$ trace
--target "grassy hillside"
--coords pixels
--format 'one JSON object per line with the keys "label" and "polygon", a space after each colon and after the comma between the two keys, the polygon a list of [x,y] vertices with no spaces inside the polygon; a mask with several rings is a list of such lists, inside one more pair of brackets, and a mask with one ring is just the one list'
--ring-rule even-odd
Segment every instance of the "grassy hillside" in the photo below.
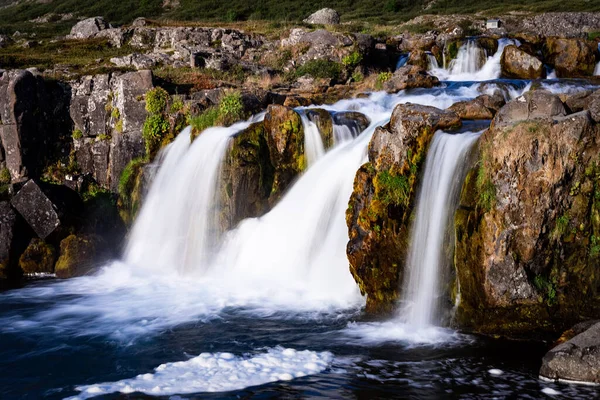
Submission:
{"label": "grassy hillside", "polygon": [[115,25],[125,24],[140,16],[152,18],[186,21],[220,21],[227,22],[261,20],[273,20],[287,22],[300,21],[314,11],[326,6],[334,8],[341,13],[343,21],[358,21],[385,24],[400,23],[423,13],[434,14],[467,13],[486,11],[490,13],[505,13],[509,11],[531,11],[535,12],[556,11],[600,11],[600,0],[573,0],[566,2],[562,0],[373,0],[252,0],[180,0],[180,5],[172,9],[163,7],[163,0],[53,0],[49,2],[26,0],[0,0],[0,32],[9,33],[16,30],[25,31],[35,30],[41,33],[65,33],[73,23],[69,21],[57,21],[50,26],[41,27],[28,21],[50,13],[60,14],[73,13],[77,16],[91,16],[102,15]]}

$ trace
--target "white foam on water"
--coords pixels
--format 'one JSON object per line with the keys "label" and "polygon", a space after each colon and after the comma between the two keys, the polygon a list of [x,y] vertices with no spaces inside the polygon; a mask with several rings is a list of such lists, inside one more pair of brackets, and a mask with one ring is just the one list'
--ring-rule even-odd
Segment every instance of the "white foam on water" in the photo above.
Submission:
{"label": "white foam on water", "polygon": [[558,391],[554,389],[548,387],[541,389],[542,393],[543,393],[550,396],[554,396],[561,395],[561,392]]}
{"label": "white foam on water", "polygon": [[324,146],[320,132],[317,125],[314,122],[310,121],[306,115],[301,115],[302,124],[303,124],[305,143],[305,154],[306,158],[307,166],[312,166],[318,159],[322,157],[325,152]]}
{"label": "white foam on water", "polygon": [[210,392],[225,392],[273,382],[290,380],[319,373],[327,369],[334,359],[330,352],[299,351],[289,348],[275,347],[264,353],[250,356],[237,356],[230,353],[203,353],[186,361],[172,362],[160,365],[151,373],[142,374],[130,379],[82,386],[75,388],[82,393],[68,399],[86,399],[100,395],[118,392],[126,394],[141,393],[156,396]]}
{"label": "white foam on water", "polygon": [[355,343],[366,346],[378,345],[384,343],[394,342],[403,344],[409,347],[416,346],[430,346],[458,344],[468,342],[472,342],[472,338],[466,335],[460,334],[452,330],[440,327],[432,326],[420,328],[393,320],[382,322],[358,323],[349,323],[347,327],[341,331],[343,336],[353,338]]}
{"label": "white foam on water", "polygon": [[488,372],[491,375],[496,376],[500,376],[504,374],[504,371],[503,371],[499,369],[489,369]]}

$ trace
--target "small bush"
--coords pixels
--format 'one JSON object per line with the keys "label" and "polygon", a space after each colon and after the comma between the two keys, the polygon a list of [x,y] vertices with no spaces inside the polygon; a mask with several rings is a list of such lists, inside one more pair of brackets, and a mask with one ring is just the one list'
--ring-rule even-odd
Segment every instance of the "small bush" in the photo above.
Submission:
{"label": "small bush", "polygon": [[311,60],[307,62],[303,65],[298,68],[296,72],[296,77],[300,77],[305,75],[309,75],[315,78],[330,78],[335,80],[339,79],[341,72],[341,68],[339,63],[333,61],[320,59],[318,60]]}
{"label": "small bush", "polygon": [[166,112],[167,108],[167,104],[169,99],[169,95],[162,87],[157,87],[150,90],[146,93],[146,111],[151,114],[160,114]]}
{"label": "small bush", "polygon": [[7,184],[11,182],[11,177],[10,172],[7,167],[0,169],[0,184]]}
{"label": "small bush", "polygon": [[142,135],[144,139],[146,148],[146,153],[147,157],[151,158],[157,149],[163,137],[169,133],[170,127],[169,121],[161,114],[157,114],[148,116],[143,126]]}
{"label": "small bush", "polygon": [[342,64],[346,67],[351,69],[354,68],[360,64],[360,63],[363,59],[362,55],[357,51],[355,51],[343,57],[342,62]]}
{"label": "small bush", "polygon": [[231,91],[223,96],[219,104],[219,110],[218,108],[220,122],[225,125],[229,125],[240,120],[244,118],[244,106],[242,100],[241,94],[236,91]]}
{"label": "small bush", "polygon": [[182,111],[185,105],[184,104],[183,100],[179,97],[174,97],[171,104],[170,111],[172,113],[176,113]]}
{"label": "small bush", "polygon": [[83,136],[83,134],[81,130],[79,129],[75,129],[72,134],[72,138],[75,139],[81,139]]}
{"label": "small bush", "polygon": [[355,82],[361,82],[364,80],[364,76],[362,72],[358,71],[357,71],[352,74],[352,80]]}

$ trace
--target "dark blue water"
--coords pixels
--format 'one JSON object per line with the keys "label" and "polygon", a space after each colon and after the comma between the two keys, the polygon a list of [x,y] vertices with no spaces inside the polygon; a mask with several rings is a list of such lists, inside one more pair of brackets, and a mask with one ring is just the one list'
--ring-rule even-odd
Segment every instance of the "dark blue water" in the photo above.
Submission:
{"label": "dark blue water", "polygon": [[[245,308],[225,308],[207,321],[199,319],[124,339],[112,334],[120,327],[110,320],[97,317],[83,323],[80,333],[76,328],[62,330],[60,318],[69,318],[58,313],[56,323],[33,324],[28,330],[26,322],[42,312],[52,316],[52,310],[61,305],[76,306],[86,295],[42,296],[30,298],[16,296],[21,291],[33,288],[51,288],[59,282],[48,281],[29,284],[27,288],[4,291],[0,296],[0,319],[3,323],[0,332],[0,399],[59,399],[78,394],[74,388],[78,385],[120,380],[151,372],[159,365],[168,362],[186,360],[203,352],[228,352],[238,355],[261,353],[265,348],[280,346],[299,350],[330,351],[335,359],[328,369],[318,374],[283,382],[275,382],[231,392],[186,394],[174,398],[355,398],[359,399],[388,398],[458,398],[465,399],[520,398],[547,398],[543,388],[551,388],[561,393],[556,398],[591,398],[600,396],[600,388],[541,382],[537,375],[541,358],[548,347],[542,343],[504,341],[472,336],[461,336],[460,340],[433,346],[422,346],[400,341],[367,345],[358,339],[341,334],[350,322],[364,323],[360,309],[316,314],[295,314],[276,312],[259,316]],[[152,398],[146,394],[107,394],[97,398]],[[90,334],[89,323],[107,324],[97,329],[106,333]],[[504,371],[498,376],[489,373],[492,368]],[[152,299],[148,299],[148,306],[152,307]]]}

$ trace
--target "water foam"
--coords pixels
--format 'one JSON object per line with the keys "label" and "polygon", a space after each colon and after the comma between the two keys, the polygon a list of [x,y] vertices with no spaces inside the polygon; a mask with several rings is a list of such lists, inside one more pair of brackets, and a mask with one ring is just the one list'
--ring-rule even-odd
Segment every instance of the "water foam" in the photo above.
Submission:
{"label": "water foam", "polygon": [[236,356],[230,353],[203,353],[186,361],[173,362],[160,365],[152,373],[142,374],[130,379],[82,386],[75,388],[82,393],[69,399],[86,399],[100,395],[118,392],[128,394],[137,392],[155,396],[209,392],[222,392],[242,389],[278,381],[286,381],[323,372],[332,363],[333,355],[327,352],[300,351],[278,347],[270,349],[265,353],[249,356]]}

